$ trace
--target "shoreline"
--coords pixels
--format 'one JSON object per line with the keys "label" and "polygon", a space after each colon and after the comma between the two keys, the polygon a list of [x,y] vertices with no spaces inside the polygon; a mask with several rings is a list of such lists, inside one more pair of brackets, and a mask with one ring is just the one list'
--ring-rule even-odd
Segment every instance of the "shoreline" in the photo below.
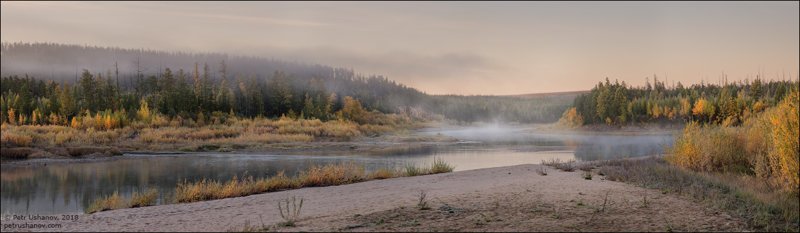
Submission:
{"label": "shoreline", "polygon": [[[599,176],[592,180],[583,179],[580,172],[563,172],[546,166],[547,176],[536,174],[544,165],[525,164],[512,166],[479,169],[421,176],[395,178],[335,186],[306,188],[215,200],[106,211],[93,214],[80,214],[77,221],[43,221],[35,223],[61,223],[63,228],[49,230],[72,231],[241,231],[249,227],[266,228],[270,231],[364,231],[409,230],[415,231],[444,230],[479,231],[490,229],[510,231],[548,230],[563,231],[588,230],[622,230],[663,231],[667,229],[684,230],[745,230],[743,222],[721,212],[676,196],[619,182],[608,181]],[[282,227],[277,205],[278,201],[291,197],[304,198],[305,202],[295,227]],[[426,191],[430,210],[416,209],[420,191]],[[595,216],[593,208],[603,203],[603,196],[609,193],[603,216]],[[448,218],[452,221],[427,221],[437,216]],[[4,220],[3,225],[9,223],[22,224],[26,221]],[[407,224],[406,217],[416,219],[418,224]],[[640,207],[644,196],[651,207]],[[23,229],[43,232],[49,229]],[[483,224],[473,224],[481,220]],[[2,229],[9,232],[15,229]]]}
{"label": "shoreline", "polygon": [[397,151],[420,149],[420,150],[459,145],[461,141],[448,142],[442,141],[414,142],[402,142],[380,141],[376,142],[354,141],[347,142],[322,142],[298,143],[306,147],[297,147],[293,146],[288,148],[271,147],[253,148],[231,151],[176,151],[172,150],[164,151],[121,151],[120,155],[102,156],[93,155],[74,157],[61,156],[57,157],[27,158],[25,159],[3,159],[1,165],[11,167],[40,166],[52,163],[62,164],[107,161],[130,158],[128,155],[177,155],[210,154],[232,155],[241,154],[264,154],[287,155],[336,155],[359,154],[371,155]]}

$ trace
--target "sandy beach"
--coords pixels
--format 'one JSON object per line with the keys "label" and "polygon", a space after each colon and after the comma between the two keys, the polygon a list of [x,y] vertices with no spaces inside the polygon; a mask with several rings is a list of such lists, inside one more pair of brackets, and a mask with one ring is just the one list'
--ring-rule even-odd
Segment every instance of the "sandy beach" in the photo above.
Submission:
{"label": "sandy beach", "polygon": [[[536,172],[541,165],[518,165],[513,166],[472,170],[441,174],[380,180],[338,186],[307,188],[241,197],[184,204],[174,204],[109,211],[79,216],[77,221],[26,221],[3,218],[3,231],[238,231],[255,228],[271,231],[533,231],[745,231],[744,221],[674,194],[663,194],[658,190],[640,188],[624,183],[608,181],[595,174],[592,180],[583,179],[580,172],[563,172],[547,167],[548,174],[544,177]],[[299,220],[294,227],[278,226],[282,220],[276,207],[279,201],[291,197],[304,198]],[[8,228],[9,224],[27,223],[59,223],[61,228]],[[425,192],[430,209],[420,210],[417,206],[421,190]]]}

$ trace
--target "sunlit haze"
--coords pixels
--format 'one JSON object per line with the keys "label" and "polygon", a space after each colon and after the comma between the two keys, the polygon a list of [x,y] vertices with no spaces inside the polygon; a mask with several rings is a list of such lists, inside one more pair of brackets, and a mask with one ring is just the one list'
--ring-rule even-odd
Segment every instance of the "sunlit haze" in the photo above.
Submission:
{"label": "sunlit haze", "polygon": [[627,2],[605,3],[573,2],[210,2],[2,2],[2,42],[46,42],[194,52],[222,52],[231,54],[250,55],[352,68],[361,73],[385,75],[389,78],[432,94],[515,94],[587,90],[606,77],[640,85],[655,74],[671,83],[679,81],[684,83],[717,82],[721,72],[727,74],[729,81],[751,79],[760,72],[768,79],[797,78],[800,37],[798,2]]}

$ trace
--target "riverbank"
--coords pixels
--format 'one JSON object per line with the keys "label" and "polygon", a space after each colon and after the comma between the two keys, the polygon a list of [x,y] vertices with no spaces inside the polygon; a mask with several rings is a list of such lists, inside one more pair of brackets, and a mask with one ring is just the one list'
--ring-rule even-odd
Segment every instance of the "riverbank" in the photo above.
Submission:
{"label": "riverbank", "polygon": [[200,127],[192,126],[128,127],[105,130],[84,129],[53,125],[27,125],[19,126],[6,124],[2,125],[3,134],[0,143],[0,157],[4,163],[24,161],[28,159],[77,159],[81,160],[111,157],[125,153],[177,153],[214,152],[306,154],[325,153],[378,153],[384,151],[400,150],[404,148],[423,147],[430,144],[439,145],[457,142],[457,139],[441,135],[417,135],[415,130],[425,127],[430,123],[394,120],[384,124],[358,124],[348,121],[326,121],[282,118],[277,120],[261,119],[231,119],[225,124],[210,125]]}
{"label": "riverbank", "polygon": [[[657,190],[641,188],[624,183],[609,181],[598,175],[589,181],[579,172],[564,172],[546,167],[547,175],[539,175],[542,165],[518,165],[413,177],[405,177],[336,186],[308,188],[209,201],[115,210],[88,215],[80,214],[77,221],[35,222],[63,224],[57,229],[28,229],[24,230],[91,231],[230,231],[254,230],[285,231],[481,231],[489,230],[516,231],[610,231],[615,230],[638,231],[738,231],[747,230],[742,220],[718,210]],[[279,214],[278,202],[292,197],[302,198],[304,202],[294,227],[282,226],[285,221]],[[425,192],[428,209],[419,209],[420,192]],[[22,224],[26,221],[4,219],[2,224]],[[18,231],[4,227],[4,231]]]}

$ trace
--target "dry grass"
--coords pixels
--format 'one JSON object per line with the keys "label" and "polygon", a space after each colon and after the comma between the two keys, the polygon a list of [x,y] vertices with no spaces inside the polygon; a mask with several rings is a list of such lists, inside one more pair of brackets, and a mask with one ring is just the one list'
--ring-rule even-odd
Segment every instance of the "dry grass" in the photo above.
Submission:
{"label": "dry grass", "polygon": [[234,148],[261,147],[265,144],[301,142],[311,142],[317,140],[347,140],[364,135],[375,135],[391,131],[414,127],[414,123],[402,117],[394,116],[381,116],[376,113],[373,117],[381,118],[375,122],[367,122],[360,124],[352,121],[340,120],[321,121],[316,119],[294,119],[285,117],[277,119],[256,118],[252,119],[233,117],[229,117],[223,121],[219,120],[211,121],[207,124],[198,124],[191,120],[167,119],[162,116],[155,116],[146,122],[136,121],[122,124],[112,123],[110,127],[104,126],[105,122],[97,121],[98,117],[81,117],[74,126],[50,125],[22,125],[2,124],[2,135],[0,135],[0,144],[4,147],[27,147],[40,148],[82,146],[109,146],[122,147],[137,150],[194,150],[203,149],[201,145],[213,144],[219,148]]}
{"label": "dry grass", "polygon": [[210,200],[216,198],[222,189],[222,185],[218,182],[204,179],[198,182],[190,183],[185,181],[177,185],[175,192],[175,201],[179,203],[186,202],[193,202],[206,200]]}
{"label": "dry grass", "polygon": [[[31,145],[33,140],[31,136],[14,132],[10,130],[8,131],[3,131],[2,135],[0,135],[0,145],[16,147],[27,147]],[[15,127],[8,127],[12,129]]]}
{"label": "dry grass", "polygon": [[325,186],[345,184],[357,182],[365,180],[365,171],[363,166],[357,165],[354,163],[343,163],[341,164],[330,164],[323,166],[312,166],[304,172],[299,175],[300,184],[304,187],[308,187]]}
{"label": "dry grass", "polygon": [[405,172],[386,168],[379,169],[368,174],[362,165],[351,163],[328,164],[323,166],[312,166],[295,177],[287,177],[283,171],[271,177],[255,179],[251,176],[242,179],[235,177],[226,182],[221,182],[205,179],[195,182],[184,181],[178,184],[175,190],[175,202],[182,203],[243,196],[261,193],[306,187],[318,187],[347,184],[376,179],[383,179],[404,176],[413,176],[440,173],[451,172],[454,167],[439,159],[435,159],[429,168],[420,168],[412,165],[408,165]]}
{"label": "dry grass", "polygon": [[155,188],[151,188],[146,191],[142,193],[136,192],[133,193],[130,201],[128,205],[128,207],[132,208],[148,206],[155,205],[158,197],[158,192]]}
{"label": "dry grass", "polygon": [[379,180],[380,179],[385,179],[395,177],[397,176],[398,172],[394,170],[385,168],[381,168],[372,173],[371,179]]}
{"label": "dry grass", "polygon": [[555,159],[546,160],[542,160],[541,164],[543,165],[550,166],[562,171],[571,172],[575,170],[575,162],[574,160],[570,160],[565,162],[563,162],[559,159],[555,158]]}
{"label": "dry grass", "polygon": [[92,213],[109,210],[124,208],[126,207],[126,203],[124,199],[118,192],[114,192],[112,195],[95,200],[86,210],[86,213]]}
{"label": "dry grass", "polygon": [[648,159],[606,161],[601,164],[600,171],[605,174],[608,180],[631,183],[649,188],[659,189],[666,193],[676,193],[680,195],[688,196],[707,204],[717,206],[743,218],[748,220],[748,225],[758,230],[764,231],[800,231],[800,199],[796,195],[772,189],[766,184],[753,177],[745,175],[710,173],[701,173],[688,170],[668,164],[665,160],[658,158],[646,158]]}

